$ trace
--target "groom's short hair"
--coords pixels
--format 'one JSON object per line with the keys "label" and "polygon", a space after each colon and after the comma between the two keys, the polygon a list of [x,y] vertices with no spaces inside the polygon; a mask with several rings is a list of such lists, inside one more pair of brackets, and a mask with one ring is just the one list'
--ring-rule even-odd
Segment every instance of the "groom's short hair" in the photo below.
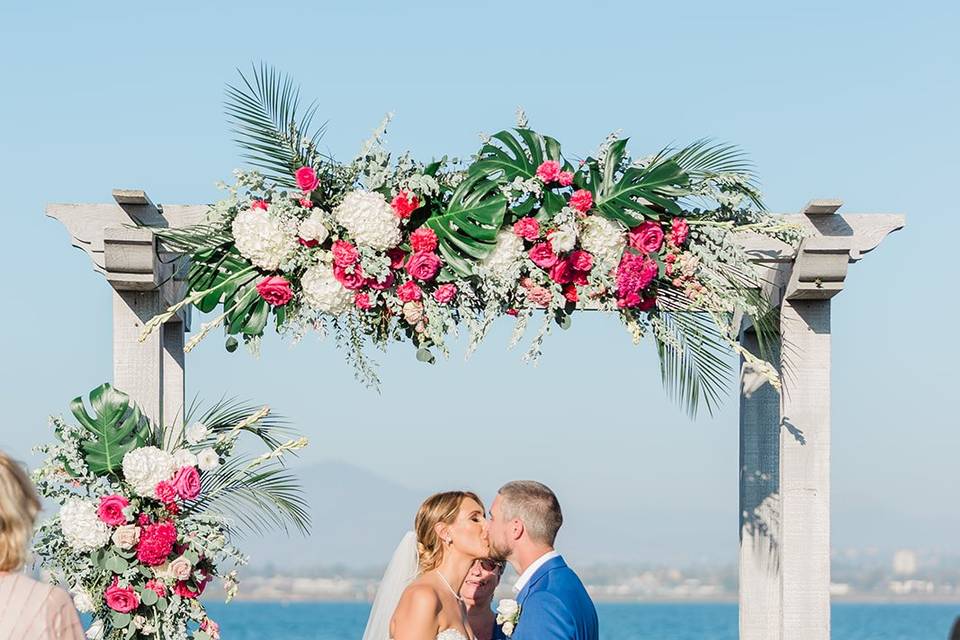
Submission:
{"label": "groom's short hair", "polygon": [[501,487],[498,493],[503,497],[503,517],[507,520],[520,519],[531,539],[542,544],[554,545],[557,533],[563,522],[562,512],[556,495],[544,484],[534,481],[512,481]]}

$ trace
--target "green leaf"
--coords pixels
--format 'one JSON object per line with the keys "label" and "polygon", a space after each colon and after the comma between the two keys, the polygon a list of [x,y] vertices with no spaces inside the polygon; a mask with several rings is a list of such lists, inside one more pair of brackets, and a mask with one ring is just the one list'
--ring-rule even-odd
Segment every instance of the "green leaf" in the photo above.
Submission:
{"label": "green leaf", "polygon": [[[468,169],[470,175],[482,175],[501,184],[506,184],[519,177],[524,180],[535,178],[537,169],[545,160],[553,160],[564,164],[559,142],[549,136],[545,136],[525,128],[514,129],[516,135],[510,131],[504,130],[491,136],[491,141],[482,147],[475,162]],[[543,192],[543,209],[551,216],[561,210],[565,203],[564,199],[550,188],[545,188]]]}
{"label": "green leaf", "polygon": [[424,348],[420,348],[416,353],[417,360],[423,362],[431,364],[435,363],[435,357],[429,349]]}
{"label": "green leaf", "polygon": [[123,574],[129,567],[129,563],[124,559],[112,553],[107,559],[105,563],[105,568],[115,574]]}
{"label": "green leaf", "polygon": [[168,605],[168,600],[162,597],[158,599],[156,605],[157,610],[161,612],[165,611]]}
{"label": "green leaf", "polygon": [[471,276],[475,264],[495,248],[497,233],[502,225],[506,209],[506,198],[499,190],[497,183],[477,174],[468,177],[456,188],[445,211],[426,220],[425,225],[434,231],[438,239],[439,250],[448,266],[461,276]]}
{"label": "green leaf", "polygon": [[130,624],[132,617],[130,613],[122,613],[114,611],[111,614],[111,621],[112,625],[116,628],[122,628],[126,627]]}
{"label": "green leaf", "polygon": [[94,416],[89,415],[81,397],[75,398],[70,404],[72,413],[92,437],[81,445],[88,466],[93,473],[100,475],[117,472],[124,456],[130,450],[146,445],[151,439],[150,425],[126,394],[106,383],[89,392],[90,405],[94,411]]}
{"label": "green leaf", "polygon": [[225,349],[231,353],[235,352],[238,347],[238,342],[236,338],[230,335],[225,342]]}
{"label": "green leaf", "polygon": [[155,591],[151,589],[141,589],[140,592],[141,597],[141,601],[144,605],[149,606],[155,605],[158,601],[159,597]]}

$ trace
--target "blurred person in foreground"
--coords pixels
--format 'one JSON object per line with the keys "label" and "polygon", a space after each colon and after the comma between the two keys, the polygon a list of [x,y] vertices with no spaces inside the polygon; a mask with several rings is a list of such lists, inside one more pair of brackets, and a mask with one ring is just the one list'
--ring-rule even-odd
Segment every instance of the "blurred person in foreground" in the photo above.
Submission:
{"label": "blurred person in foreground", "polygon": [[83,640],[84,635],[78,615],[70,597],[63,589],[37,581],[21,573],[27,559],[27,549],[33,530],[35,520],[41,509],[41,503],[25,470],[21,465],[0,451],[0,640]]}
{"label": "blurred person in foreground", "polygon": [[490,559],[478,559],[474,563],[460,589],[460,596],[466,608],[470,627],[476,635],[476,640],[506,640],[501,626],[496,623],[496,615],[491,606],[494,593],[500,581],[504,568],[503,563]]}

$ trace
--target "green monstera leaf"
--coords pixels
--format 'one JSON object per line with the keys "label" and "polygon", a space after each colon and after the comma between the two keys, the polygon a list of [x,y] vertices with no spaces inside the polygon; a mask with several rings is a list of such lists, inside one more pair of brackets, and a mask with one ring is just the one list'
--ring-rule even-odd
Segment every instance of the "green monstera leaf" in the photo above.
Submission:
{"label": "green monstera leaf", "polygon": [[89,392],[89,401],[95,415],[88,414],[82,396],[74,399],[70,404],[71,411],[82,426],[93,436],[83,443],[82,447],[88,467],[94,473],[98,475],[113,473],[120,467],[123,457],[128,451],[149,444],[151,432],[149,423],[126,394],[106,383]]}
{"label": "green monstera leaf", "polygon": [[473,265],[492,251],[496,244],[496,236],[503,223],[507,201],[505,196],[500,192],[498,183],[486,178],[484,174],[475,174],[467,177],[455,190],[444,212],[426,219],[425,225],[437,234],[439,250],[449,268],[461,276],[470,276],[473,272]]}

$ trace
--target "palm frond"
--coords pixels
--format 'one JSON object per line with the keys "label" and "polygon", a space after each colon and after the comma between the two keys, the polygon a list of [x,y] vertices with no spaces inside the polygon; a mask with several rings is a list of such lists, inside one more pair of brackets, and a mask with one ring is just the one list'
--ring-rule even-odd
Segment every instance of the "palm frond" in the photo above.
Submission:
{"label": "palm frond", "polygon": [[203,423],[214,437],[230,431],[239,424],[246,423],[240,430],[256,435],[271,451],[278,447],[295,432],[286,418],[270,412],[256,420],[251,420],[263,407],[233,398],[222,398],[210,407],[206,408],[201,407],[199,399],[195,397],[186,410],[184,425],[199,422]]}
{"label": "palm frond", "polygon": [[220,225],[204,223],[178,228],[150,228],[168,250],[192,254],[213,249],[230,243],[233,239],[229,232]]}
{"label": "palm frond", "polygon": [[746,176],[752,181],[756,179],[754,172],[754,166],[744,151],[735,145],[719,143],[715,143],[709,139],[700,139],[683,148],[671,152],[668,157],[675,162],[694,180],[701,180],[713,175],[725,173],[737,173]]}
{"label": "palm frond", "polygon": [[264,175],[280,186],[295,188],[294,171],[301,166],[312,166],[316,158],[315,148],[325,129],[325,124],[309,134],[318,106],[316,102],[309,104],[302,116],[298,116],[299,102],[299,90],[289,76],[279,73],[273,68],[262,63],[259,67],[254,66],[249,78],[238,70],[242,82],[237,85],[228,85],[226,91],[226,114],[232,123],[232,131],[238,136],[235,140],[246,152],[243,156],[255,167],[263,171]]}

